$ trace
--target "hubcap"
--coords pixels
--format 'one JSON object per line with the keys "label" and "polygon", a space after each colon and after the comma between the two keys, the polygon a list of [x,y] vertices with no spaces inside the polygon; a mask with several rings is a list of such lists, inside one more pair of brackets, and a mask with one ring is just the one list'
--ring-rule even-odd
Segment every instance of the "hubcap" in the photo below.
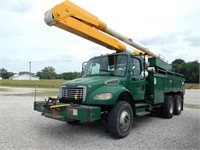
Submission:
{"label": "hubcap", "polygon": [[181,112],[181,101],[179,100],[177,100],[177,102],[178,108],[177,106],[179,112],[180,110]]}
{"label": "hubcap", "polygon": [[169,111],[171,115],[173,112],[173,104],[171,100],[169,103]]}
{"label": "hubcap", "polygon": [[121,113],[120,118],[120,129],[124,131],[126,131],[130,126],[130,122],[131,118],[130,115],[127,110],[125,110]]}

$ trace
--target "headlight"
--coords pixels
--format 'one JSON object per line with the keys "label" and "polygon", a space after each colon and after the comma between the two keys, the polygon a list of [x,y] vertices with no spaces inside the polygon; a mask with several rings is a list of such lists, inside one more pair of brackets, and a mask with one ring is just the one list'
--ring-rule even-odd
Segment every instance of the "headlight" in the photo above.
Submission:
{"label": "headlight", "polygon": [[103,94],[98,94],[93,97],[93,99],[98,100],[108,100],[112,98],[112,93],[101,93]]}

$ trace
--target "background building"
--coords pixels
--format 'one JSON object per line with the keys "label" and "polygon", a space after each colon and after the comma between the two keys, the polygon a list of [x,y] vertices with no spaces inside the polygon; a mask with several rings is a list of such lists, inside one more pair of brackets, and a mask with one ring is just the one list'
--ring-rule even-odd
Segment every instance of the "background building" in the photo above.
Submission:
{"label": "background building", "polygon": [[12,80],[39,80],[39,77],[34,75],[26,74],[20,74],[22,75],[16,74],[18,75],[15,75],[9,78]]}

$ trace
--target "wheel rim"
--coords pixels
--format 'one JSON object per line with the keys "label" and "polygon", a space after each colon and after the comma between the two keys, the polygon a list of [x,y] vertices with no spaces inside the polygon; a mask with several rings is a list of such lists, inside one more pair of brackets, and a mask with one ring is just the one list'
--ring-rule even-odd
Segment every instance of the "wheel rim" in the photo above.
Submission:
{"label": "wheel rim", "polygon": [[131,121],[130,123],[131,118],[129,112],[126,110],[125,110],[121,113],[120,118],[120,128],[122,131],[126,131],[130,126]]}
{"label": "wheel rim", "polygon": [[179,100],[177,100],[177,107],[178,111],[181,111],[181,101]]}
{"label": "wheel rim", "polygon": [[170,114],[173,114],[173,104],[171,100],[169,103],[169,110]]}

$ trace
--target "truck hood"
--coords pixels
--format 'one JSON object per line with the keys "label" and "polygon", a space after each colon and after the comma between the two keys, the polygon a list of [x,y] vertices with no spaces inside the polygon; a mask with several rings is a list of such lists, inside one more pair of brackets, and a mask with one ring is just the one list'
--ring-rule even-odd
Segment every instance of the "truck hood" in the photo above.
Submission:
{"label": "truck hood", "polygon": [[[84,102],[82,103],[87,104],[101,105],[103,104],[108,105],[108,104],[110,105],[115,103],[115,101],[121,92],[125,90],[125,88],[123,88],[126,84],[126,77],[107,76],[89,76],[91,77],[86,77],[80,78],[73,80],[67,82],[62,85],[63,87],[72,88],[81,87],[85,87],[86,89],[86,97]],[[112,93],[112,99],[108,100],[94,100],[94,96],[102,93]]]}
{"label": "truck hood", "polygon": [[64,83],[62,86],[71,87],[84,86],[88,87],[92,87],[104,85],[115,85],[120,83],[119,78],[123,78],[121,77],[105,76],[93,76],[91,77],[92,76],[88,77],[78,78]]}

